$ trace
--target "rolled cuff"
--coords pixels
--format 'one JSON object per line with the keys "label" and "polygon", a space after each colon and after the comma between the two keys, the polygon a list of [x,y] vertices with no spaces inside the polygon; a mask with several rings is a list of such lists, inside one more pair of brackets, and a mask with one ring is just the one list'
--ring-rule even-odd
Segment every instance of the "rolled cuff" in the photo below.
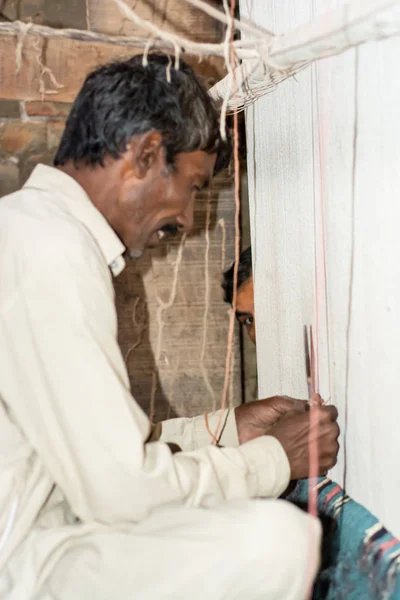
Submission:
{"label": "rolled cuff", "polygon": [[249,475],[248,479],[250,495],[253,497],[261,497],[276,498],[280,496],[288,486],[290,479],[290,465],[286,454],[282,446],[278,440],[271,436],[261,436],[242,445],[237,449],[242,454],[247,466]]}
{"label": "rolled cuff", "polygon": [[196,442],[198,448],[203,447],[212,443],[213,438],[210,432],[215,435],[218,429],[218,441],[219,445],[226,447],[239,447],[239,441],[234,409],[226,409],[222,411],[220,410],[213,413],[208,413],[208,430],[207,428],[205,416],[203,415],[194,418],[194,423]]}
{"label": "rolled cuff", "polygon": [[212,443],[213,438],[210,432],[215,433],[220,424],[219,431],[223,430],[219,440],[219,445],[226,447],[239,447],[239,442],[234,409],[227,409],[208,414],[208,422],[210,433],[207,428],[204,414],[191,418],[177,418],[162,422],[161,426],[154,430],[155,435],[151,437],[149,441],[155,441],[158,439],[162,442],[168,442],[175,443],[181,447],[184,451],[192,451],[203,447],[208,446]]}

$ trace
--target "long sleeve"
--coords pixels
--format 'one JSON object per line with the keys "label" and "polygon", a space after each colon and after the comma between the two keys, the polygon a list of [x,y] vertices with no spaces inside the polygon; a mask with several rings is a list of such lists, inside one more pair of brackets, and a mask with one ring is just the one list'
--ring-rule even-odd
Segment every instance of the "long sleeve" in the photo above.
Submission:
{"label": "long sleeve", "polygon": [[[164,421],[160,424],[158,436],[161,441],[175,443],[183,450],[194,450],[209,445],[212,440],[210,433],[207,429],[204,415],[200,415],[192,418],[176,418]],[[226,410],[208,413],[208,422],[209,428],[212,433],[216,432],[219,425],[220,438],[219,442],[222,447],[239,447],[239,442],[236,424],[234,409],[224,409]]]}
{"label": "long sleeve", "polygon": [[65,495],[74,513],[84,521],[94,520],[106,523],[141,520],[155,507],[171,503],[179,503],[194,506],[210,506],[224,499],[262,495],[278,496],[286,486],[289,478],[287,459],[279,443],[273,438],[259,438],[239,448],[206,447],[173,455],[164,442],[145,443],[150,431],[149,420],[130,394],[128,376],[117,342],[117,328],[112,286],[106,266],[92,258],[80,258],[79,252],[66,260],[53,244],[44,266],[23,277],[14,286],[14,290],[0,306],[1,355],[3,378],[0,392],[11,408],[20,427]]}

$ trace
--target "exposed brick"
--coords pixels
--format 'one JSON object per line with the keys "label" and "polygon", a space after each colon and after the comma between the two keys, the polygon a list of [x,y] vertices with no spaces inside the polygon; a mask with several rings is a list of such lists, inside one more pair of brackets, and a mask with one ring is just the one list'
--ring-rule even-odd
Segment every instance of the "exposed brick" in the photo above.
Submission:
{"label": "exposed brick", "polygon": [[18,155],[33,150],[37,151],[40,148],[46,149],[46,123],[25,123],[14,122],[3,124],[0,130],[0,152],[13,155],[16,154]]}
{"label": "exposed brick", "polygon": [[19,102],[17,101],[0,100],[0,118],[20,118],[20,109]]}
{"label": "exposed brick", "polygon": [[4,161],[0,162],[0,197],[13,192],[19,188],[19,165],[9,159]]}
{"label": "exposed brick", "polygon": [[7,18],[11,20],[29,20],[39,24],[43,24],[42,12],[44,7],[44,0],[23,0],[18,2],[14,1],[9,2],[5,1],[2,11]]}
{"label": "exposed brick", "polygon": [[[42,0],[44,3],[44,23],[56,28],[63,27],[68,28],[86,29],[86,3],[81,0],[68,0],[68,3],[64,0]],[[35,2],[37,0],[30,0]]]}
{"label": "exposed brick", "polygon": [[65,27],[77,28],[78,29],[86,28],[86,16],[85,3],[81,0],[70,0],[66,3],[65,0],[20,0],[16,1],[6,2],[3,10],[4,14],[11,20],[28,20],[38,24],[43,24],[58,28]]}
{"label": "exposed brick", "polygon": [[[42,62],[49,71],[43,74],[42,81],[45,87],[45,101],[72,102],[75,98],[87,74],[99,65],[104,64],[116,59],[131,57],[143,51],[143,42],[136,47],[129,47],[98,42],[85,42],[62,37],[47,38],[42,49]],[[15,60],[18,44],[18,36],[0,35],[1,77],[1,95],[3,99],[16,100],[38,100],[42,99],[43,90],[40,84],[41,72],[38,56],[37,37],[28,33],[24,39],[24,59],[17,75]],[[197,55],[185,55],[185,60],[194,66],[199,75],[208,78],[220,78],[224,73],[224,62],[222,57],[208,57],[199,64]],[[63,86],[59,89],[49,75],[50,70],[56,81]]]}
{"label": "exposed brick", "polygon": [[[67,103],[45,102],[37,101],[25,102],[26,113],[30,117],[38,116],[49,117],[67,117],[69,113],[71,105]],[[1,105],[0,108],[1,111]]]}
{"label": "exposed brick", "polygon": [[49,152],[55,152],[58,147],[61,137],[65,127],[65,121],[47,121],[47,147]]}
{"label": "exposed brick", "polygon": [[[9,161],[10,163],[18,166],[18,180],[15,167],[7,167],[3,174],[3,180],[1,189],[3,194],[13,190],[17,188],[25,182],[38,162],[51,165],[54,154],[54,145],[56,144],[57,132],[62,124],[58,122],[50,122],[45,121],[33,122],[27,122],[9,122],[0,124],[0,159],[2,163],[8,165]],[[49,138],[50,131],[50,147],[48,146]]]}

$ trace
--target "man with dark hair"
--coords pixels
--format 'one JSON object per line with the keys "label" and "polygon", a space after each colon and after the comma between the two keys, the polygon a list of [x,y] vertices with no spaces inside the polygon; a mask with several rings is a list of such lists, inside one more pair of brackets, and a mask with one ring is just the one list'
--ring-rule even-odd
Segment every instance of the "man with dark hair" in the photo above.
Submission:
{"label": "man with dark hair", "polygon": [[[112,278],[123,270],[125,250],[134,258],[164,238],[191,230],[196,194],[229,159],[229,145],[221,139],[218,112],[192,70],[182,62],[179,70],[171,69],[167,56],[150,55],[145,67],[143,56],[101,67],[87,78],[72,107],[53,168],[38,165],[22,189],[0,201],[0,351],[2,371],[0,385],[0,599],[119,600],[131,598],[169,600],[304,598],[318,566],[320,522],[277,500],[291,477],[307,475],[309,423],[305,402],[280,397],[221,413],[190,419],[175,419],[154,427],[130,394],[128,375],[118,344]],[[338,430],[335,411],[320,409],[318,432],[321,469],[324,473],[336,460]],[[219,421],[223,426],[217,445],[210,442]]]}

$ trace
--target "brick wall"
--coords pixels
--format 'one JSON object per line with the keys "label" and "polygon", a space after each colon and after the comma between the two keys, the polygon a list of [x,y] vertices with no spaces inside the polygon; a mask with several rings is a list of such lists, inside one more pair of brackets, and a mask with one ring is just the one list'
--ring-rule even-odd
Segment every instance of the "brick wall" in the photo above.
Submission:
{"label": "brick wall", "polygon": [[69,111],[69,105],[64,104],[35,102],[27,103],[0,100],[0,195],[4,195],[20,187],[26,180],[35,165],[40,161],[50,165],[64,127],[65,119]]}

